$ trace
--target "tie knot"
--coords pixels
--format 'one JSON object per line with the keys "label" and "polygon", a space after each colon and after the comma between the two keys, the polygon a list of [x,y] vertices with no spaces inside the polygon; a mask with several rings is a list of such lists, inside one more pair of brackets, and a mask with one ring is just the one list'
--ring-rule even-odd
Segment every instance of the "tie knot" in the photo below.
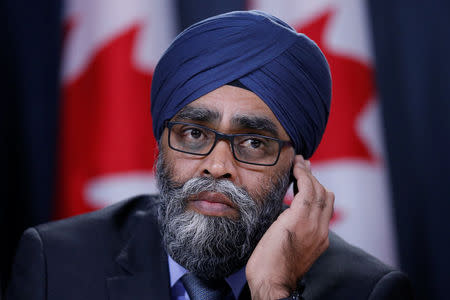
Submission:
{"label": "tie knot", "polygon": [[181,279],[182,282],[191,300],[218,300],[233,299],[230,287],[224,279],[216,280],[206,280],[199,277],[192,273],[186,273]]}

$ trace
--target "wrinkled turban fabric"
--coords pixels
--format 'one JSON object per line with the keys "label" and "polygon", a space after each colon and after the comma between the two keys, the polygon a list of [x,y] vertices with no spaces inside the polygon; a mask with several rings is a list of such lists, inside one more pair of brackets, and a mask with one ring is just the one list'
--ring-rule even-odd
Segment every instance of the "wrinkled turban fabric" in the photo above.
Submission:
{"label": "wrinkled turban fabric", "polygon": [[329,67],[324,56],[316,44],[306,36],[297,32],[287,24],[275,17],[259,11],[240,11],[219,15],[194,24],[179,34],[157,64],[153,77],[151,93],[151,109],[155,139],[160,140],[164,127],[165,120],[171,119],[178,111],[191,102],[208,93],[226,84],[237,80],[261,98],[273,112],[293,142],[296,153],[308,158],[312,155],[319,144],[324,132],[328,118],[331,99],[331,79]]}

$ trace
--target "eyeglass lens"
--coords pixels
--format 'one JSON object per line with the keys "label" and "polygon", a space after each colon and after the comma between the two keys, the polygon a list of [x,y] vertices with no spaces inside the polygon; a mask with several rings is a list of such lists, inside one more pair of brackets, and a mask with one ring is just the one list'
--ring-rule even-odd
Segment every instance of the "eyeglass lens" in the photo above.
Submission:
{"label": "eyeglass lens", "polygon": [[[269,137],[248,134],[228,135],[224,135],[219,133],[219,135],[227,136],[232,143],[233,151],[236,158],[243,162],[262,164],[272,164],[276,162],[280,149],[280,145],[278,141]],[[171,123],[171,129],[169,145],[176,150],[193,154],[202,155],[207,155],[212,149],[216,140],[216,132],[211,129],[193,124],[175,123]]]}

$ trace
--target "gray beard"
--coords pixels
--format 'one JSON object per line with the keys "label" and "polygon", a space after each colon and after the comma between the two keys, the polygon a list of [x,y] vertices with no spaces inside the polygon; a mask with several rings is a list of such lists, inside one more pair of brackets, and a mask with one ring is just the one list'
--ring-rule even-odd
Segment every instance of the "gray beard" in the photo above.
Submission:
{"label": "gray beard", "polygon": [[[162,154],[159,154],[156,166],[156,174],[160,195],[160,204],[158,214],[158,220],[165,249],[174,260],[188,270],[205,279],[213,279],[224,278],[245,266],[252,252],[263,235],[282,211],[282,201],[289,185],[289,173],[285,172],[278,178],[262,184],[260,189],[252,197],[245,188],[238,187],[229,180],[223,179],[217,180],[210,177],[199,177],[190,179],[183,184],[178,184],[173,181],[171,171],[165,162]],[[192,210],[186,210],[187,199],[204,191],[209,191],[221,193],[228,197],[239,209],[239,219],[233,219],[226,217],[209,216],[203,215]]]}

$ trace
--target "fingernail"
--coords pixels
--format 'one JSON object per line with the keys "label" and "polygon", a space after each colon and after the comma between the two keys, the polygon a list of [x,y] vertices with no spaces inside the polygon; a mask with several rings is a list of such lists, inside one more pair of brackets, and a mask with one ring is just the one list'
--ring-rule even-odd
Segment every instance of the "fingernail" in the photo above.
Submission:
{"label": "fingernail", "polygon": [[311,164],[309,160],[305,160],[305,163],[309,171],[310,169],[311,171]]}

